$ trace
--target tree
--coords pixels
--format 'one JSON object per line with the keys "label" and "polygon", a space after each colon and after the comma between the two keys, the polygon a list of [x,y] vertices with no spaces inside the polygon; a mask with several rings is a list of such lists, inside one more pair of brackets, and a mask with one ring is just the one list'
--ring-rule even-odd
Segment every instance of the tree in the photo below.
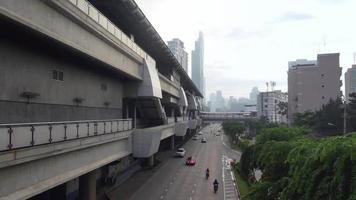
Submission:
{"label": "tree", "polygon": [[[288,112],[288,103],[286,102],[280,102],[277,104],[278,108],[278,114],[280,114],[282,116],[287,116]],[[282,122],[282,119],[281,120]]]}
{"label": "tree", "polygon": [[236,138],[236,134],[239,135],[240,135],[244,132],[245,128],[243,124],[241,122],[237,121],[227,121],[222,124],[224,132],[226,133],[226,135],[230,136],[231,139],[235,140]]}
{"label": "tree", "polygon": [[306,127],[310,128],[314,127],[316,119],[315,114],[314,112],[310,111],[306,111],[303,113],[295,113],[294,116],[294,125],[297,126],[302,127]]}
{"label": "tree", "polygon": [[315,112],[315,119],[316,117],[314,128],[316,131],[323,134],[331,132],[337,132],[341,133],[341,131],[343,127],[343,120],[342,122],[343,113],[342,102],[340,98],[335,99],[337,100],[330,99],[328,103],[323,105],[321,109]]}
{"label": "tree", "polygon": [[264,129],[258,137],[256,144],[249,147],[244,151],[241,157],[240,164],[241,171],[244,176],[250,176],[256,168],[261,169],[263,173],[262,178],[258,183],[253,184],[248,195],[249,199],[268,199],[273,200],[277,199],[286,200],[322,200],[326,199],[341,200],[352,200],[356,195],[356,178],[355,171],[356,162],[354,158],[356,155],[356,134],[350,134],[347,136],[339,136],[316,139],[309,136],[308,130],[300,128],[272,128],[270,129]]}
{"label": "tree", "polygon": [[350,101],[347,106],[348,123],[347,123],[351,131],[356,131],[356,93],[352,93],[350,94],[349,95],[350,99],[348,100]]}

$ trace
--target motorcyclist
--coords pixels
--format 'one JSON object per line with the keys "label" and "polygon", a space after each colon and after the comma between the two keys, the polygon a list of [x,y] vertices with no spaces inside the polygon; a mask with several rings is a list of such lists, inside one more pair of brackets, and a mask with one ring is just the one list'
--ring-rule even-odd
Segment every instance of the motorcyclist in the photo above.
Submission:
{"label": "motorcyclist", "polygon": [[219,183],[218,182],[216,178],[213,183],[214,189],[215,194],[217,192]]}
{"label": "motorcyclist", "polygon": [[207,168],[206,171],[206,179],[210,178],[209,177],[209,171],[210,173],[209,168]]}

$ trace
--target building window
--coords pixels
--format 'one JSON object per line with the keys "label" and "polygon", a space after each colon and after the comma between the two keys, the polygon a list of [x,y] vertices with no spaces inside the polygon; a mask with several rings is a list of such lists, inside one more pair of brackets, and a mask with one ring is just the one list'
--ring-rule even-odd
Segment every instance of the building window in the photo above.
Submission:
{"label": "building window", "polygon": [[321,74],[322,78],[324,75],[325,74]]}
{"label": "building window", "polygon": [[269,106],[265,105],[265,109],[266,108]]}
{"label": "building window", "polygon": [[322,89],[323,88],[326,86],[322,85]]}
{"label": "building window", "polygon": [[267,98],[266,100],[265,98],[264,102],[268,102]]}
{"label": "building window", "polygon": [[107,84],[102,83],[101,86],[101,90],[106,91],[107,91],[108,87],[107,88]]}
{"label": "building window", "polygon": [[322,96],[322,99],[325,99],[325,96]]}
{"label": "building window", "polygon": [[52,79],[62,81],[64,81],[64,73],[62,71],[54,70],[52,72]]}

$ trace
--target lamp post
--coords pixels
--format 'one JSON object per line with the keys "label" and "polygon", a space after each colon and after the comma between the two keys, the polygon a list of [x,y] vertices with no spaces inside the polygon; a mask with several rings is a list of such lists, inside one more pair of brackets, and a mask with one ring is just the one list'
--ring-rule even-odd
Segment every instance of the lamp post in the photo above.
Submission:
{"label": "lamp post", "polygon": [[343,115],[343,133],[345,136],[347,129],[347,105],[346,98],[343,96],[344,97],[342,101],[343,101],[343,106],[344,110]]}

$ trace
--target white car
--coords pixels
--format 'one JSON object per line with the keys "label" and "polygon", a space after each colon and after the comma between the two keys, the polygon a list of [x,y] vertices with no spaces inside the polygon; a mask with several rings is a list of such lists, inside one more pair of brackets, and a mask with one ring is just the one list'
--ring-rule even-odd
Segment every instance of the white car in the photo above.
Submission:
{"label": "white car", "polygon": [[203,133],[201,132],[199,132],[198,135],[203,135]]}
{"label": "white car", "polygon": [[198,140],[198,136],[193,136],[192,140]]}
{"label": "white car", "polygon": [[206,143],[207,141],[207,139],[206,138],[202,138],[201,141],[201,143]]}
{"label": "white car", "polygon": [[175,156],[178,157],[184,157],[186,152],[184,148],[180,148],[176,151]]}

